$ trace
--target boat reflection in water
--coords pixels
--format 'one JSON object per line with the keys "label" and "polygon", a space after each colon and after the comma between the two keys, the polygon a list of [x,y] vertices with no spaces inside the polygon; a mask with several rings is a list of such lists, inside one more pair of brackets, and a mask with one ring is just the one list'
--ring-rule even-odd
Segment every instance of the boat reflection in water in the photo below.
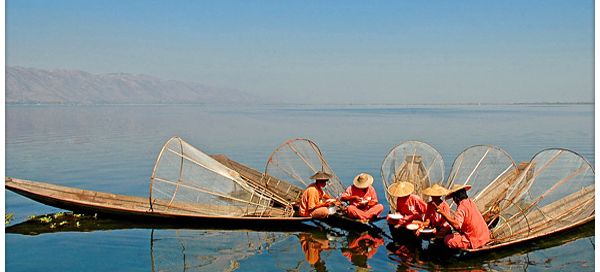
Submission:
{"label": "boat reflection in water", "polygon": [[268,251],[271,245],[284,239],[291,234],[284,233],[237,231],[217,231],[195,230],[152,230],[150,244],[152,271],[232,271],[240,268],[240,262],[252,256],[262,254]]}
{"label": "boat reflection in water", "polygon": [[[24,222],[8,226],[5,230],[7,234],[37,235],[49,233],[70,232],[115,231],[133,229],[147,229],[149,238],[150,265],[153,271],[213,271],[252,270],[305,271],[309,270],[324,271],[340,268],[342,263],[351,262],[358,270],[367,269],[380,270],[381,262],[367,264],[378,252],[385,253],[387,248],[388,259],[398,263],[398,272],[408,269],[425,270],[520,270],[544,267],[551,262],[553,266],[583,262],[582,266],[589,265],[578,259],[577,254],[563,255],[559,258],[553,258],[558,254],[548,254],[538,250],[549,248],[577,247],[577,249],[561,249],[571,252],[582,252],[593,251],[594,222],[534,242],[481,253],[468,253],[460,255],[437,244],[425,241],[421,244],[402,244],[367,233],[358,234],[352,233],[343,234],[328,232],[315,228],[310,229],[278,231],[272,230],[227,230],[198,225],[196,230],[190,226],[150,224],[143,224],[86,215],[79,215],[68,213],[59,213],[38,216]],[[386,249],[379,249],[387,241]]]}

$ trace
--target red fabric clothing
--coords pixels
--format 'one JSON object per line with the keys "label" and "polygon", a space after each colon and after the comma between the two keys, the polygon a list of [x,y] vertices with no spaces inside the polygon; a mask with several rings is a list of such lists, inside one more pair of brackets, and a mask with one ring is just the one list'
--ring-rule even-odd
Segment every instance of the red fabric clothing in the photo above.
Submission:
{"label": "red fabric clothing", "polygon": [[[435,228],[449,227],[449,224],[442,215],[437,212],[437,208],[432,201],[427,203],[427,209],[425,215],[425,220],[429,219],[430,221],[430,227]],[[438,206],[440,210],[444,211],[448,214],[450,214],[450,208],[448,204],[444,201]]]}
{"label": "red fabric clothing", "polygon": [[464,236],[457,233],[453,233],[445,236],[444,241],[445,244],[450,248],[456,249],[460,248],[464,249],[468,248],[472,248],[470,243],[468,239]]}
{"label": "red fabric clothing", "polygon": [[[378,202],[377,194],[376,193],[375,189],[371,186],[370,186],[365,190],[357,188],[352,185],[347,188],[345,192],[342,193],[341,197],[357,196],[362,198],[365,199],[369,200],[369,198],[373,201]],[[357,205],[359,201],[350,201],[349,205]]]}
{"label": "red fabric clothing", "polygon": [[407,197],[402,197],[397,199],[396,211],[405,216],[404,221],[414,220],[422,220],[422,216],[426,213],[427,206],[426,202],[422,200],[419,196],[412,194]]}
{"label": "red fabric clothing", "polygon": [[303,193],[301,199],[299,210],[299,216],[311,216],[312,209],[316,206],[322,203],[322,198],[324,197],[324,193],[322,189],[318,187],[315,183],[311,183]]}
{"label": "red fabric clothing", "polygon": [[368,220],[372,218],[377,216],[383,212],[384,208],[385,207],[381,204],[377,204],[373,206],[372,206],[366,210],[358,208],[357,206],[352,205],[348,206],[347,210],[347,214],[349,217],[358,219],[363,220]]}
{"label": "red fabric clothing", "polygon": [[474,202],[470,199],[463,199],[460,203],[455,214],[455,219],[460,226],[459,230],[462,236],[464,236],[470,243],[471,248],[478,248],[486,244],[490,239],[490,233],[486,223]]}
{"label": "red fabric clothing", "polygon": [[414,220],[422,220],[427,208],[427,204],[418,196],[412,194],[406,197],[401,197],[397,198],[396,207],[396,212],[402,214],[404,217],[400,220],[392,219],[388,217],[388,222],[395,225],[400,223],[405,224],[412,222]]}
{"label": "red fabric clothing", "polygon": [[[383,205],[379,204],[374,205],[370,206],[366,205],[360,205],[360,201],[351,200],[347,209],[347,213],[349,217],[358,219],[363,220],[367,220],[379,215],[384,209]],[[366,190],[360,189],[352,185],[348,187],[341,197],[358,196],[365,200],[369,200],[371,201],[378,202],[377,195],[375,189],[371,186],[367,187]]]}

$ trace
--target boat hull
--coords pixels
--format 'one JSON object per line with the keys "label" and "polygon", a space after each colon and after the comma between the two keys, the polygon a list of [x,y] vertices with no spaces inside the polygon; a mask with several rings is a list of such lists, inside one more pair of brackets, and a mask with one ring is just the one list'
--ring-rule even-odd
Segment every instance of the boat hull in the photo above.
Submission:
{"label": "boat hull", "polygon": [[122,195],[80,189],[33,181],[24,180],[7,177],[5,181],[5,188],[9,190],[43,204],[80,213],[93,214],[95,213],[112,217],[118,217],[136,221],[152,221],[220,225],[241,228],[259,224],[266,227],[277,227],[287,225],[301,224],[313,220],[309,217],[268,217],[214,216],[195,213],[187,207],[176,208],[172,210],[158,211],[151,209],[148,198]]}

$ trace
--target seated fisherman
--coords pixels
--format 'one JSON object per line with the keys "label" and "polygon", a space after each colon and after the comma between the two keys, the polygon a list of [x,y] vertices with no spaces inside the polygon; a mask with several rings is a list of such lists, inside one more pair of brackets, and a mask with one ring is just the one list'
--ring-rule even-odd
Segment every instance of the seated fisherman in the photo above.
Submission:
{"label": "seated fisherman", "polygon": [[427,207],[422,228],[433,228],[437,235],[435,236],[443,237],[451,231],[450,225],[446,220],[441,214],[437,213],[438,208],[450,214],[450,207],[446,202],[442,200],[442,196],[448,195],[448,190],[438,184],[434,184],[432,187],[427,188],[422,191],[423,194],[431,197],[431,201],[427,203]]}
{"label": "seated fisherman", "polygon": [[349,201],[349,205],[347,208],[347,213],[350,218],[354,218],[363,221],[367,221],[377,216],[383,212],[384,206],[378,203],[377,195],[375,189],[371,186],[374,180],[372,176],[365,173],[361,173],[355,177],[351,186],[350,185],[341,196],[340,201]]}
{"label": "seated fisherman", "polygon": [[437,212],[441,214],[458,233],[448,234],[444,239],[445,244],[450,248],[460,248],[464,249],[471,248],[478,248],[486,244],[490,239],[490,233],[486,223],[476,205],[472,200],[468,198],[466,191],[470,189],[471,185],[454,185],[449,191],[446,199],[452,198],[453,200],[458,206],[454,216],[443,209],[437,209]]}
{"label": "seated fisherman", "polygon": [[392,184],[388,189],[388,193],[393,197],[397,197],[396,204],[396,212],[404,216],[400,219],[393,219],[388,216],[387,220],[389,224],[392,224],[396,228],[403,226],[410,223],[414,220],[423,220],[423,215],[425,214],[427,205],[419,196],[412,194],[414,190],[414,186],[412,183],[399,181]]}
{"label": "seated fisherman", "polygon": [[330,213],[328,207],[338,204],[337,200],[326,194],[323,190],[332,175],[321,171],[319,171],[309,178],[316,180],[315,182],[310,184],[304,191],[302,195],[299,210],[299,216],[309,216],[315,218],[326,218]]}

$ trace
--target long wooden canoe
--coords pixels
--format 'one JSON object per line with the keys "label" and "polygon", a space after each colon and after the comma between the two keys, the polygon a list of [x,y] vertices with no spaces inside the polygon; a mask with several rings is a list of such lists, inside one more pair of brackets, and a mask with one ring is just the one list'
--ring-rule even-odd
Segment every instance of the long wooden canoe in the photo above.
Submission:
{"label": "long wooden canoe", "polygon": [[[199,223],[206,222],[224,224],[230,223],[242,227],[246,225],[263,224],[274,224],[278,225],[295,224],[313,220],[309,217],[289,217],[279,213],[274,209],[266,216],[222,216],[208,214],[212,210],[217,209],[222,210],[228,207],[211,207],[215,205],[207,205],[184,203],[171,203],[168,208],[164,208],[169,203],[153,202],[154,209],[151,209],[148,198],[107,193],[62,186],[41,182],[5,177],[5,188],[9,190],[41,203],[55,207],[76,212],[89,213],[95,213],[125,218],[132,220],[174,222],[190,222]],[[163,206],[162,210],[155,208]]]}

